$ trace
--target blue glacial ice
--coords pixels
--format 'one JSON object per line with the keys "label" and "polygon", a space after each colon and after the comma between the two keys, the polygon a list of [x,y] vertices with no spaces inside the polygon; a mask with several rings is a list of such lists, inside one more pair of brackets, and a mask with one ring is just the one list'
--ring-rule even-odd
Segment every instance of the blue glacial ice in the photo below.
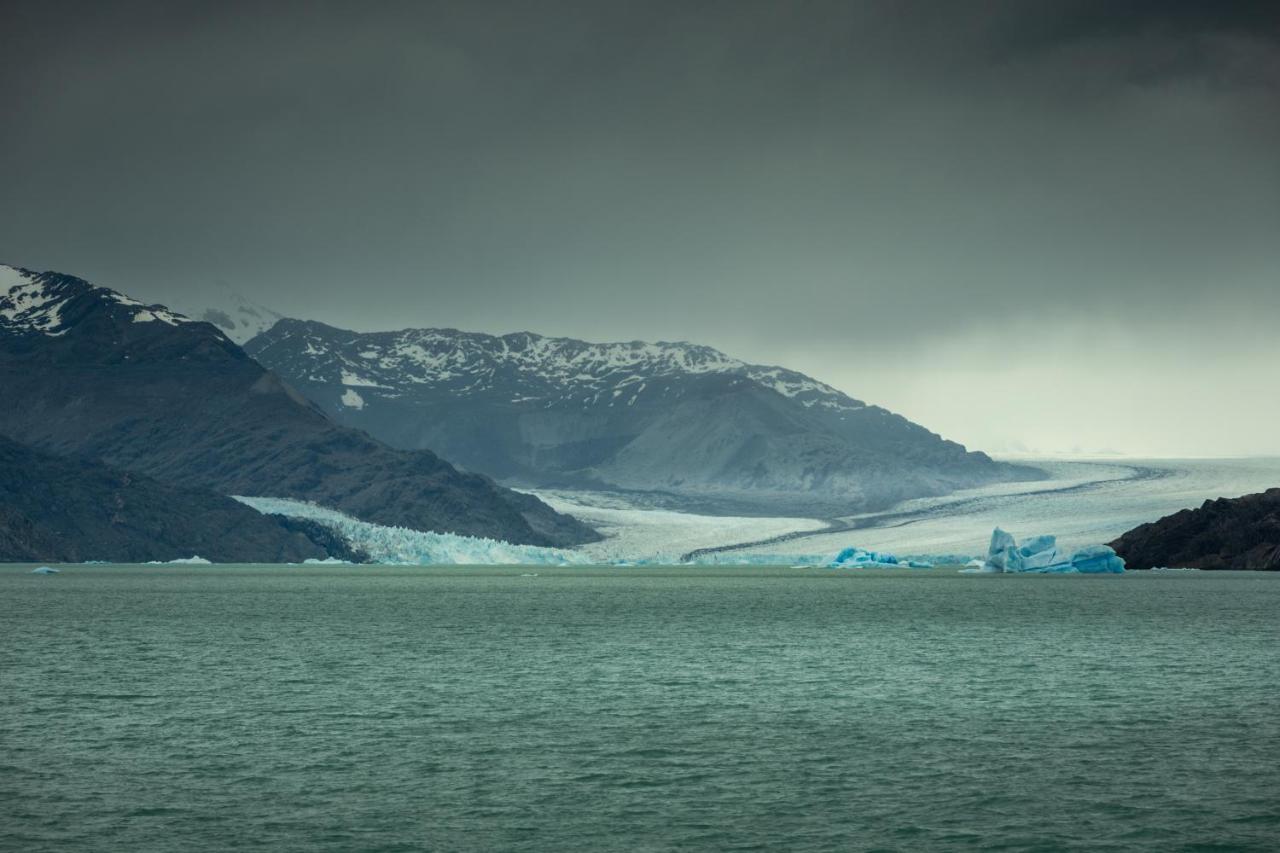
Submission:
{"label": "blue glacial ice", "polygon": [[60,570],[46,566],[42,566],[32,570],[31,574],[37,574],[46,575],[59,573]]}
{"label": "blue glacial ice", "polygon": [[932,568],[932,563],[924,560],[900,558],[893,554],[868,550],[857,547],[846,547],[838,553],[832,561],[826,565],[831,568]]}
{"label": "blue glacial ice", "polygon": [[1123,573],[1124,561],[1110,547],[1103,545],[1088,546],[1069,554],[1058,548],[1055,535],[1035,535],[1019,546],[1013,535],[997,527],[993,532],[986,561],[980,568],[967,568],[961,571],[969,573]]}

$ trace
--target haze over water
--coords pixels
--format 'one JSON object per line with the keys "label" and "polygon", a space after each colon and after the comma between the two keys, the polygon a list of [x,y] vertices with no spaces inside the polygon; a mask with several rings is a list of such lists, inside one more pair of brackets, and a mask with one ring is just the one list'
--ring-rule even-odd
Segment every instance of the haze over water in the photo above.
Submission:
{"label": "haze over water", "polygon": [[1132,574],[1119,577],[972,577],[941,571],[891,574],[743,568],[628,569],[297,567],[67,567],[55,577],[0,567],[0,848],[33,851],[224,849],[297,850],[399,850],[948,849],[1273,849],[1280,830],[1279,628],[1280,576],[1236,573]]}

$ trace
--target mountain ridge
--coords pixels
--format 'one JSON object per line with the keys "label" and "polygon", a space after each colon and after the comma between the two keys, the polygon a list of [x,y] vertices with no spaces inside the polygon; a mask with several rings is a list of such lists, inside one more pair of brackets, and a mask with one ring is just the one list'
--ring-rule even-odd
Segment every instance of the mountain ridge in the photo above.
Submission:
{"label": "mountain ridge", "polygon": [[48,452],[97,458],[114,467],[143,473],[164,481],[203,485],[220,493],[288,497],[315,501],[375,523],[496,538],[523,544],[564,546],[592,540],[599,535],[571,517],[561,515],[531,496],[504,489],[480,474],[460,472],[429,450],[393,450],[357,430],[333,424],[321,410],[249,356],[211,324],[132,299],[73,276],[0,266],[0,377],[14,404],[0,412],[0,433]]}
{"label": "mountain ridge", "polygon": [[1038,470],[992,461],[879,406],[870,405],[806,375],[778,366],[750,364],[705,345],[682,342],[592,342],[521,332],[499,335],[435,328],[360,333],[314,321],[285,318],[245,344],[247,350],[334,417],[399,447],[434,446],[462,465],[519,485],[602,488],[661,493],[733,511],[852,511],[999,480],[1035,478]]}

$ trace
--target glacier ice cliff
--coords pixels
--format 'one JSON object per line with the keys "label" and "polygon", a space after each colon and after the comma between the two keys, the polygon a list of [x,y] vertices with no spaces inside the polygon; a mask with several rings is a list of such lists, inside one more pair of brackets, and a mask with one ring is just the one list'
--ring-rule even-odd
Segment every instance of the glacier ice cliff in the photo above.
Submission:
{"label": "glacier ice cliff", "polygon": [[1084,573],[1088,574],[1123,573],[1125,563],[1110,546],[1103,545],[1088,546],[1068,554],[1058,548],[1054,535],[1040,535],[1029,538],[1020,546],[1013,536],[999,527],[993,531],[986,560],[981,568],[970,568],[961,571],[988,573]]}
{"label": "glacier ice cliff", "polygon": [[554,565],[584,564],[590,562],[584,555],[562,550],[449,533],[426,532],[395,526],[385,526],[359,520],[338,511],[301,501],[283,498],[235,496],[237,500],[261,512],[311,520],[332,529],[354,548],[365,553],[375,563],[402,565],[434,565],[441,564],[474,565],[525,564]]}

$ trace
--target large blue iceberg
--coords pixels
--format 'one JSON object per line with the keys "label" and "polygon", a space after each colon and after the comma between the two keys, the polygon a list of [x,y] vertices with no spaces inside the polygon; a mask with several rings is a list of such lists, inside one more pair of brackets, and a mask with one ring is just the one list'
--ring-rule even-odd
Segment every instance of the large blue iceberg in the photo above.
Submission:
{"label": "large blue iceberg", "polygon": [[1089,546],[1069,554],[1059,549],[1053,535],[1034,536],[1019,546],[1013,536],[997,527],[993,532],[985,564],[979,569],[965,570],[986,573],[1087,573],[1100,574],[1124,572],[1124,561],[1110,547],[1103,545]]}
{"label": "large blue iceberg", "polygon": [[932,564],[926,561],[901,559],[894,554],[872,551],[856,547],[847,547],[840,551],[827,566],[831,568],[931,568]]}

